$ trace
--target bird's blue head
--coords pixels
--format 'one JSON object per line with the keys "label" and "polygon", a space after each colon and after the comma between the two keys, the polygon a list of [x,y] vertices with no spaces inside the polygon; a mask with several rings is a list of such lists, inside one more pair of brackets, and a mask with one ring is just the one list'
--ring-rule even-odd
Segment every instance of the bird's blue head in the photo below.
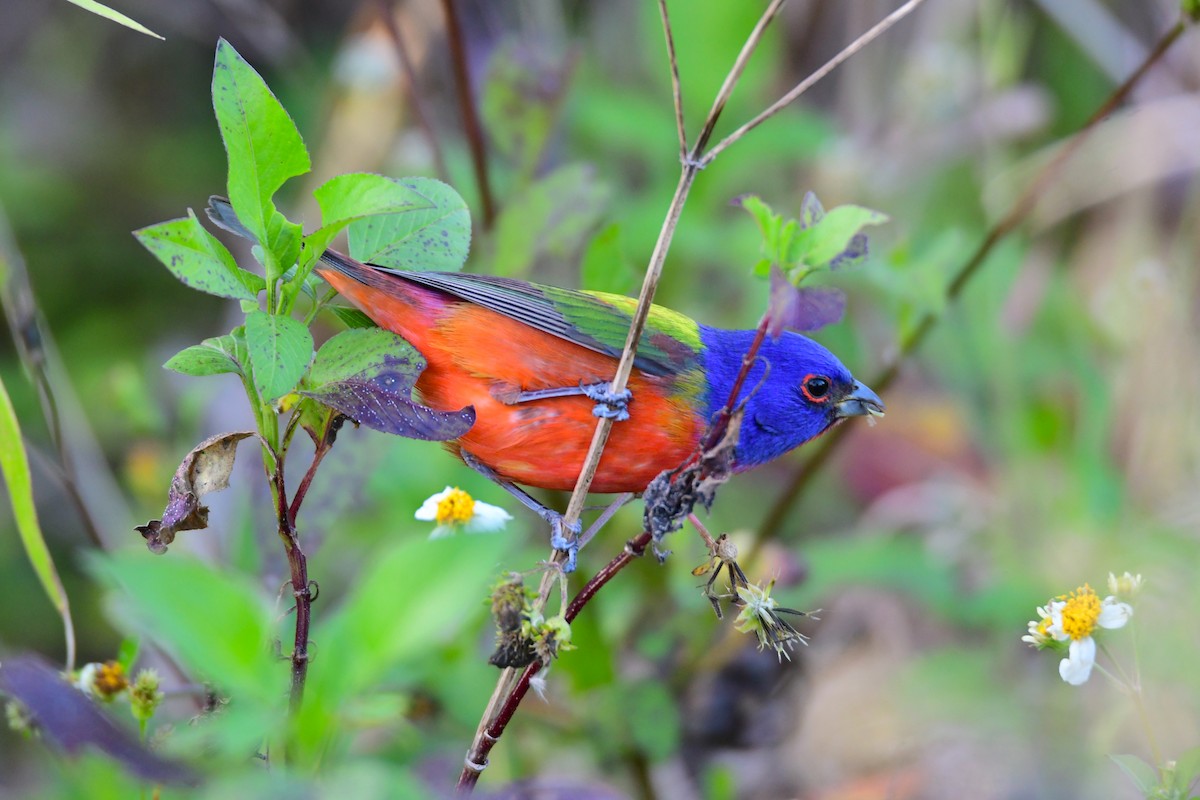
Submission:
{"label": "bird's blue head", "polygon": [[[825,347],[799,334],[784,332],[776,341],[768,337],[763,343],[741,394],[743,398],[753,391],[747,403],[735,457],[735,468],[740,471],[772,460],[822,433],[847,416],[881,416],[885,408],[879,397],[867,387],[856,381],[847,368]],[[713,329],[702,325],[700,330],[708,379],[708,412],[710,420],[726,402],[745,355],[754,339],[755,331]]]}

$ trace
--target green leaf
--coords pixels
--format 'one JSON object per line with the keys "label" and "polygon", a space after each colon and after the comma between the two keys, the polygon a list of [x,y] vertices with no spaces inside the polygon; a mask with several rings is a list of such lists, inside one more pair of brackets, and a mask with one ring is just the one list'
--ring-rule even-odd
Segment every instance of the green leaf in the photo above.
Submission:
{"label": "green leaf", "polygon": [[242,374],[247,355],[245,342],[230,334],[207,339],[199,344],[188,347],[176,354],[164,364],[164,368],[187,375],[200,376],[228,373]]}
{"label": "green leaf", "polygon": [[587,289],[625,295],[633,293],[637,283],[637,274],[629,260],[625,256],[621,243],[621,233],[620,226],[614,223],[606,227],[593,238],[584,255],[581,266],[581,278],[583,287]]}
{"label": "green leaf", "polygon": [[609,191],[596,177],[593,169],[588,165],[573,164],[562,167],[527,187],[512,198],[497,217],[494,242],[493,268],[496,274],[510,276],[527,274],[539,258],[544,256],[560,260],[575,258],[589,233],[598,225],[609,198]]}
{"label": "green leaf", "polygon": [[213,105],[228,156],[228,195],[239,219],[270,251],[281,255],[280,265],[285,269],[291,262],[281,257],[293,248],[299,253],[300,230],[280,215],[272,202],[272,197],[288,179],[309,172],[311,165],[306,148],[294,123],[260,76],[225,39],[220,39],[217,47],[212,84]]}
{"label": "green leaf", "polygon": [[355,173],[336,176],[313,191],[322,213],[322,227],[305,237],[305,246],[313,249],[315,255],[319,256],[343,227],[358,219],[383,214],[397,214],[417,210],[427,210],[429,201],[398,180],[372,173]]}
{"label": "green leaf", "polygon": [[458,411],[439,411],[416,403],[410,397],[413,387],[427,363],[421,354],[401,337],[380,328],[345,330],[325,343],[314,362],[302,394],[333,408],[347,417],[370,428],[395,435],[433,441],[446,441],[464,435],[476,421],[472,406]]}
{"label": "green leaf", "polygon": [[256,704],[279,694],[286,681],[286,667],[271,655],[272,625],[269,607],[248,580],[189,557],[161,559],[144,552],[129,551],[92,558],[91,569],[114,593],[109,599],[110,617],[121,629],[131,629],[162,646],[194,675],[209,680],[236,697],[238,703]]}
{"label": "green leaf", "polygon": [[162,40],[165,38],[145,27],[136,21],[94,0],[67,0],[70,2],[92,13],[146,35]]}
{"label": "green leaf", "polygon": [[3,475],[22,545],[46,594],[63,619],[70,659],[74,657],[74,632],[68,598],[45,542],[38,520],[33,494],[29,465],[16,414],[2,380],[0,380],[0,471]]}
{"label": "green leaf", "polygon": [[261,311],[252,311],[246,318],[246,342],[251,362],[252,378],[255,386],[264,401],[270,402],[293,390],[307,368],[312,357],[313,343],[311,334],[303,324],[290,317],[268,314]]}
{"label": "green leaf", "polygon": [[808,240],[808,248],[803,260],[812,267],[832,266],[836,259],[849,249],[853,240],[859,233],[863,227],[883,224],[889,220],[888,216],[880,212],[854,205],[844,205],[831,209],[814,225],[804,231]]}
{"label": "green leaf", "polygon": [[189,287],[211,294],[234,299],[255,300],[257,292],[265,288],[262,277],[238,268],[233,257],[221,242],[204,229],[195,215],[189,212],[190,216],[153,225],[133,232],[138,241],[160,260],[176,278]]}
{"label": "green leaf", "polygon": [[1182,793],[1187,790],[1200,774],[1200,746],[1185,750],[1175,761],[1175,788]]}
{"label": "green leaf", "polygon": [[1144,794],[1148,794],[1159,785],[1158,773],[1154,767],[1137,756],[1129,754],[1117,755],[1109,754],[1109,758],[1133,781],[1138,790]]}
{"label": "green leaf", "polygon": [[372,320],[364,313],[358,309],[345,306],[337,306],[331,305],[326,307],[328,311],[334,314],[343,324],[350,328],[357,328],[366,329],[378,327],[376,323]]}
{"label": "green leaf", "polygon": [[350,223],[348,233],[351,256],[359,260],[397,269],[453,271],[461,268],[468,254],[471,240],[470,214],[465,203],[455,190],[446,184],[430,178],[411,177],[397,180],[398,184],[411,192],[419,201],[410,209],[399,213],[369,216]]}
{"label": "green leaf", "polygon": [[412,363],[417,374],[424,369],[425,360],[413,346],[396,334],[377,327],[366,329],[352,329],[341,332],[331,338],[321,347],[314,360],[305,386],[315,388],[325,384],[361,375],[371,376],[387,368],[399,359]]}

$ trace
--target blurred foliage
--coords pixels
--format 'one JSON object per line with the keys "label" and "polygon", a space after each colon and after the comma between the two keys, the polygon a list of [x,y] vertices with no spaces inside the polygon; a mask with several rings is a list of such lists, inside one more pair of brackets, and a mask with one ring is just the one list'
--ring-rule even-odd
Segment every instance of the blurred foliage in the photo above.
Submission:
{"label": "blurred foliage", "polygon": [[[868,379],[927,310],[943,316],[887,396],[888,418],[853,433],[747,570],[774,576],[784,604],[821,611],[810,646],[782,665],[713,617],[690,570],[707,556],[685,530],[663,568],[644,559],[607,586],[572,626],[575,646],[549,672],[545,702],[531,695],[494,751],[480,790],[570,775],[572,796],[831,797],[1138,797],[1107,753],[1150,757],[1131,705],[1097,679],[1075,689],[1018,639],[1035,606],[1064,587],[1127,568],[1148,578],[1135,618],[1149,716],[1168,759],[1200,743],[1195,563],[1200,455],[1196,253],[1200,251],[1195,138],[1200,62],[1191,31],[1049,187],[1030,223],[999,246],[956,303],[945,303],[946,283],[1038,167],[1136,65],[1177,15],[1174,3],[928,3],[702,172],[680,222],[656,300],[709,324],[750,328],[766,306],[757,227],[729,201],[750,191],[787,216],[799,216],[805,192],[886,212],[866,263],[829,280],[849,295],[846,318],[816,336]],[[276,749],[288,675],[262,643],[292,630],[280,587],[288,577],[258,467],[247,457],[211,505],[210,530],[176,542],[168,559],[150,559],[130,526],[160,510],[178,458],[211,432],[252,427],[235,374],[200,381],[159,368],[179,349],[237,325],[236,303],[192,292],[159,267],[127,232],[202,205],[226,180],[208,89],[214,41],[224,35],[262,72],[310,145],[314,174],[285,188],[279,207],[315,229],[317,204],[298,200],[339,172],[435,176],[429,143],[414,119],[377,4],[156,4],[122,9],[168,38],[164,45],[58,3],[16,2],[0,32],[0,202],[39,309],[46,322],[59,402],[82,490],[112,554],[96,554],[57,480],[46,422],[9,338],[0,339],[0,371],[29,446],[39,518],[72,603],[83,662],[115,658],[125,631],[140,633],[139,663],[157,666],[169,696],[151,724],[151,744],[207,773],[204,786],[163,796],[430,796],[450,786],[495,681],[484,598],[494,574],[528,568],[546,555],[542,527],[528,514],[501,535],[429,542],[412,512],[445,484],[497,503],[502,493],[432,445],[346,428],[306,502],[301,533],[319,589],[310,697],[294,770],[263,770],[250,755]],[[460,3],[500,213],[493,230],[475,229],[469,270],[634,293],[678,175],[678,152],[658,13],[653,2],[586,3]],[[729,132],[812,70],[894,4],[795,2],[763,40],[716,133]],[[671,3],[689,130],[694,130],[760,10],[759,3]],[[479,202],[458,118],[439,4],[408,1],[394,10],[454,186],[475,210]],[[0,729],[0,796],[129,797],[144,787],[98,756],[69,761]],[[0,519],[0,656],[31,649],[61,659],[61,632],[6,511]],[[800,462],[795,456],[729,483],[707,522],[749,551],[756,529]],[[629,507],[580,555],[583,575],[604,564],[640,526],[640,508]],[[196,681],[215,676],[236,698],[199,726]],[[341,327],[321,316],[313,330],[318,345]]]}

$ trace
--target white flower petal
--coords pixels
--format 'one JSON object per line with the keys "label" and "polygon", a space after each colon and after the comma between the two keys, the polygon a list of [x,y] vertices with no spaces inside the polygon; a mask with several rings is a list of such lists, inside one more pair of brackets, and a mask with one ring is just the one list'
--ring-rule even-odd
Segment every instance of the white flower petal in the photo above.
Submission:
{"label": "white flower petal", "polygon": [[[1050,602],[1045,610],[1045,616],[1050,619],[1050,623],[1047,627],[1046,633],[1055,640],[1060,641],[1064,641],[1069,638],[1063,629],[1062,620],[1062,611],[1066,605],[1065,601],[1056,600]],[[1039,613],[1043,610],[1039,608]]]}
{"label": "white flower petal", "polygon": [[1100,627],[1108,629],[1122,628],[1132,616],[1133,610],[1130,604],[1117,601],[1115,597],[1109,596],[1102,601],[1101,610],[1097,622]]}
{"label": "white flower petal", "polygon": [[435,539],[444,538],[450,536],[454,533],[455,529],[453,525],[437,525],[431,532],[428,539]]}
{"label": "white flower petal", "polygon": [[472,518],[465,524],[465,530],[470,533],[483,533],[496,531],[502,529],[508,521],[512,520],[512,516],[503,508],[479,501],[474,501]]}
{"label": "white flower petal", "polygon": [[1062,659],[1059,667],[1060,675],[1065,682],[1072,685],[1081,685],[1087,681],[1095,663],[1096,645],[1093,637],[1086,637],[1082,639],[1072,641],[1069,647],[1068,658]]}
{"label": "white flower petal", "polygon": [[415,513],[415,519],[422,521],[432,521],[436,520],[438,507],[439,503],[454,490],[448,485],[443,491],[435,494],[425,500],[421,506]]}

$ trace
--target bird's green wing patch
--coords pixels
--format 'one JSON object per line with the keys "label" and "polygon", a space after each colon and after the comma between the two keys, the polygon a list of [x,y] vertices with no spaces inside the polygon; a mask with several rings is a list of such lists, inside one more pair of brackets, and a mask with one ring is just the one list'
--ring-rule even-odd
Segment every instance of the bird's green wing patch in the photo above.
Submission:
{"label": "bird's green wing patch", "polygon": [[[493,276],[464,273],[391,271],[383,270],[419,284],[438,289],[564,339],[612,357],[618,357],[623,348],[636,303],[632,298],[604,293],[575,291]],[[698,367],[701,344],[697,323],[684,315],[658,306],[653,306],[639,344],[635,366],[645,373],[658,376],[678,375]]]}

